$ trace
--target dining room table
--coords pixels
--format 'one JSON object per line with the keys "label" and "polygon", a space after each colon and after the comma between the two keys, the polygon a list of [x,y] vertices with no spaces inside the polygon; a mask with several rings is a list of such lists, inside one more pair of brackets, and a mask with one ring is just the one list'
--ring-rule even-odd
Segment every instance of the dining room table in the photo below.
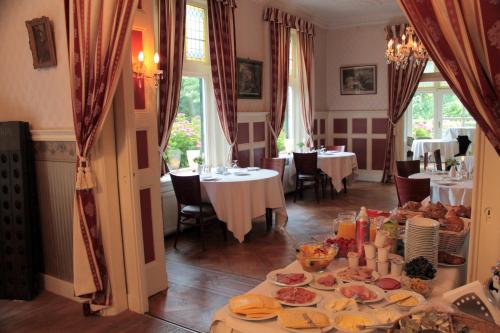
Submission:
{"label": "dining room table", "polygon": [[439,149],[441,153],[441,157],[444,162],[449,158],[453,158],[457,154],[459,153],[459,145],[457,139],[415,139],[412,144],[411,150],[413,151],[413,160],[419,160],[426,153],[432,155],[435,150]]}
{"label": "dining room table", "polygon": [[[236,318],[231,314],[227,304],[217,310],[213,316],[210,331],[212,333],[269,333],[290,332],[279,325],[276,319],[272,319],[263,321],[247,321]],[[466,265],[458,267],[439,267],[433,284],[434,286],[431,294],[427,300],[436,300],[440,298],[443,293],[458,287],[464,284],[466,280]],[[272,283],[268,280],[265,280],[247,293],[272,296],[280,287]],[[344,257],[333,261],[326,270],[333,273],[337,270],[348,266],[348,262]],[[304,272],[298,261],[295,261],[284,268],[284,273],[297,273]],[[313,290],[325,300],[337,295],[336,291],[318,290]],[[386,300],[370,304],[376,308],[381,308],[387,304]],[[370,311],[367,305],[359,305],[360,311]],[[395,308],[401,315],[406,313],[402,310]]]}
{"label": "dining room table", "polygon": [[256,168],[238,168],[236,169],[228,169],[226,172],[220,173],[213,172],[200,175],[202,199],[211,203],[219,220],[225,222],[228,230],[232,232],[235,238],[240,242],[244,242],[244,237],[252,228],[252,219],[266,215],[266,209],[272,209],[276,214],[276,227],[282,227],[287,222],[287,213],[283,187],[281,182],[281,178],[278,172],[273,170]]}
{"label": "dining room table", "polygon": [[430,178],[431,193],[430,197],[432,202],[440,202],[445,205],[462,205],[470,207],[472,202],[472,197],[473,179],[463,179],[460,177],[450,177],[447,172],[443,171],[441,172],[423,172],[410,175],[409,178],[418,179]]}
{"label": "dining room table", "polygon": [[[356,176],[356,172],[358,168],[356,154],[352,152],[328,151],[323,152],[318,152],[317,167],[330,177],[335,190],[339,192],[346,188],[345,187],[344,179],[353,178]],[[295,178],[296,172],[294,163],[292,155],[287,155],[289,170],[285,175],[287,182],[295,188]]]}

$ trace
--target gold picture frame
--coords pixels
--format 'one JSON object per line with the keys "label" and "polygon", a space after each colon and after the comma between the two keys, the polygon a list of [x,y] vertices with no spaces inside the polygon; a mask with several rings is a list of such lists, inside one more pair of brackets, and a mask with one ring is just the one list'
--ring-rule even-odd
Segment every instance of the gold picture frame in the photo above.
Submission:
{"label": "gold picture frame", "polygon": [[49,67],[57,65],[55,46],[53,35],[53,31],[51,23],[48,17],[42,16],[42,17],[33,19],[25,22],[28,31],[30,47],[33,59],[33,67],[36,69]]}

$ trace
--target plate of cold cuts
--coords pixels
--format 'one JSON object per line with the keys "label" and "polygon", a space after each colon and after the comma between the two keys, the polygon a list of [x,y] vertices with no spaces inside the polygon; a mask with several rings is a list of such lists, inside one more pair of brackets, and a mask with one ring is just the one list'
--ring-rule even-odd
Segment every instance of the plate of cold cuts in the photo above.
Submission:
{"label": "plate of cold cuts", "polygon": [[297,287],[284,287],[274,292],[272,296],[282,304],[289,306],[310,306],[314,305],[318,303],[322,300],[322,296],[318,294],[312,290],[307,288]]}
{"label": "plate of cold cuts", "polygon": [[309,284],[313,279],[312,273],[304,272],[293,272],[282,270],[277,270],[270,272],[267,276],[267,280],[276,285],[281,286],[295,286],[293,287],[303,286]]}
{"label": "plate of cold cuts", "polygon": [[377,302],[381,300],[385,297],[384,291],[380,288],[376,286],[360,282],[354,282],[350,283],[346,283],[337,289],[337,293],[344,297],[349,298],[353,298],[357,297],[363,302],[368,303]]}
{"label": "plate of cold cuts", "polygon": [[310,287],[321,290],[331,290],[335,289],[338,285],[339,282],[332,273],[324,273],[322,274],[318,274],[314,276],[314,280],[313,281],[309,283]]}

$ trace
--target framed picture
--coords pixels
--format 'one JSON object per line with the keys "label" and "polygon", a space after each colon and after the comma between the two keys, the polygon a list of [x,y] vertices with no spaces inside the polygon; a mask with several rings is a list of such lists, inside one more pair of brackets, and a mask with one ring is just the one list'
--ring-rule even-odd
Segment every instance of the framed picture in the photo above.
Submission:
{"label": "framed picture", "polygon": [[376,65],[366,65],[364,66],[358,66],[340,67],[340,89],[341,95],[354,95],[377,94],[377,74]]}
{"label": "framed picture", "polygon": [[26,22],[25,21],[29,36],[29,42],[33,60],[33,65],[35,69],[40,68],[49,67],[57,65],[56,55],[53,35],[52,26],[48,17],[43,16]]}
{"label": "framed picture", "polygon": [[263,63],[259,61],[247,59],[243,59],[237,58],[237,74],[238,82],[237,86],[238,94],[238,98],[245,99],[262,99],[262,69]]}

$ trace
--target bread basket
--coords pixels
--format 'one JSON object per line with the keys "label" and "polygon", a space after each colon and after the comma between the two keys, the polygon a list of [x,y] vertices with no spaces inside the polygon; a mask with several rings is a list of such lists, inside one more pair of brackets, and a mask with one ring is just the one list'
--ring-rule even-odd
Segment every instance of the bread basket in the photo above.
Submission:
{"label": "bread basket", "polygon": [[469,233],[470,229],[471,220],[466,218],[461,218],[464,222],[464,228],[462,231],[458,232],[439,230],[439,251],[443,251],[449,253],[458,253],[462,247]]}

